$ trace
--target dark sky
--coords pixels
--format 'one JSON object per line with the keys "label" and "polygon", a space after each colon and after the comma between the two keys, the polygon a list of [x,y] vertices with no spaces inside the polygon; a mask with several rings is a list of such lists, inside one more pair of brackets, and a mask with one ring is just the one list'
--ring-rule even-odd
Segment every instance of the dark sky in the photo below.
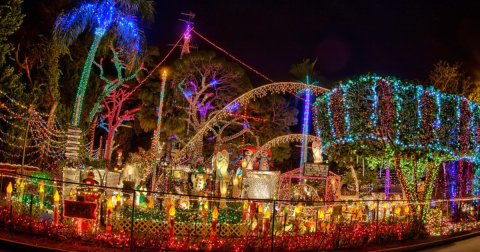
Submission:
{"label": "dark sky", "polygon": [[[185,28],[185,24],[179,21],[181,12],[192,12],[196,14],[194,27],[198,32],[243,61],[275,81],[285,81],[293,78],[289,73],[290,66],[307,58],[318,59],[317,68],[326,78],[330,82],[369,72],[386,75],[393,75],[403,79],[425,79],[435,63],[442,60],[463,62],[465,66],[476,79],[480,81],[480,1],[322,1],[318,0],[304,1],[245,1],[232,0],[226,1],[200,1],[158,0],[156,5],[157,13],[155,23],[146,30],[149,44],[159,46],[163,56],[168,52],[168,44],[173,44],[179,37]],[[199,45],[199,50],[210,50],[215,49],[193,33],[192,43]],[[255,86],[267,83],[264,79],[256,77],[253,72],[248,72]],[[178,58],[178,51],[172,56]],[[225,57],[220,51],[216,54]]]}

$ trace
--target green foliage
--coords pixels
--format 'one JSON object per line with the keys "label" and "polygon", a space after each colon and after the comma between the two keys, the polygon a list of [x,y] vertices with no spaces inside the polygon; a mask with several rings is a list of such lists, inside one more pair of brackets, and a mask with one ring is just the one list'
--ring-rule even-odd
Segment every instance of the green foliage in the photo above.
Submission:
{"label": "green foliage", "polygon": [[20,81],[21,74],[14,72],[14,68],[10,65],[6,65],[8,58],[12,59],[11,56],[13,49],[8,42],[9,36],[10,36],[19,29],[25,15],[21,13],[21,8],[22,0],[9,0],[4,4],[0,6],[0,89],[5,92],[7,92],[11,97],[20,100],[26,95],[24,95],[26,88],[25,84]]}

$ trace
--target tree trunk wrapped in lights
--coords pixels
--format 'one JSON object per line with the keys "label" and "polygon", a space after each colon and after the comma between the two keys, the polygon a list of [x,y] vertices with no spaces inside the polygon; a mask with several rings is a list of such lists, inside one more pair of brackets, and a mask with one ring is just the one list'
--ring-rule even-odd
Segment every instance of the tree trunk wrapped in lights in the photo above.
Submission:
{"label": "tree trunk wrapped in lights", "polygon": [[122,87],[112,91],[109,96],[104,98],[104,107],[107,113],[101,116],[101,123],[99,126],[105,129],[108,133],[105,150],[104,158],[110,160],[112,143],[113,138],[116,130],[120,124],[126,121],[134,120],[136,112],[142,108],[137,108],[123,111],[122,108],[123,104],[131,95],[135,90],[127,91],[128,86],[126,85]]}

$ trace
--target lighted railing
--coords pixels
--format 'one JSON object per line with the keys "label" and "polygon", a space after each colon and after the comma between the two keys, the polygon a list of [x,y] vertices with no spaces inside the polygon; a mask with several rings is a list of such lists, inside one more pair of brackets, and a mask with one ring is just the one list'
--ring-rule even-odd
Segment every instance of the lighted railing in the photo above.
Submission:
{"label": "lighted railing", "polygon": [[446,199],[435,199],[423,202],[385,201],[310,202],[275,200],[246,200],[234,198],[201,197],[94,186],[43,179],[3,172],[0,181],[0,226],[6,229],[41,235],[68,242],[80,241],[111,247],[123,247],[168,250],[184,250],[245,251],[260,250],[283,251],[343,249],[375,244],[399,242],[429,236],[449,235],[458,232],[474,230],[480,226],[478,219],[480,212],[476,198]]}

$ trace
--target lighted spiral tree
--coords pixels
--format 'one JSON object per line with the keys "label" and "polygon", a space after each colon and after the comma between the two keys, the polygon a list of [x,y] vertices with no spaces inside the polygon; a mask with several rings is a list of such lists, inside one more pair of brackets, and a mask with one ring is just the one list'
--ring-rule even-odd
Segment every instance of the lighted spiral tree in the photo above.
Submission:
{"label": "lighted spiral tree", "polygon": [[127,57],[126,61],[129,65],[134,67],[134,63],[138,63],[144,50],[145,39],[143,32],[139,27],[134,16],[140,14],[144,18],[152,18],[154,11],[154,1],[142,0],[93,0],[93,1],[82,3],[68,12],[60,14],[55,23],[53,31],[54,42],[61,52],[67,51],[68,46],[72,45],[78,36],[87,30],[93,30],[95,35],[94,40],[85,63],[77,93],[72,124],[74,126],[79,126],[82,104],[84,97],[94,58],[102,38],[107,34],[113,35],[115,44],[120,47],[125,48]]}
{"label": "lighted spiral tree", "polygon": [[[393,77],[362,76],[339,86],[323,96],[318,98],[314,106],[316,130],[329,157],[343,165],[353,165],[357,156],[368,161],[373,166],[390,166],[395,168],[407,199],[412,200],[430,199],[439,164],[449,160],[466,160],[477,164],[480,139],[480,110],[477,104],[457,95],[446,94],[434,89],[402,82]],[[417,185],[422,177],[425,177],[425,193],[419,193]],[[478,183],[474,190],[478,196]]]}

